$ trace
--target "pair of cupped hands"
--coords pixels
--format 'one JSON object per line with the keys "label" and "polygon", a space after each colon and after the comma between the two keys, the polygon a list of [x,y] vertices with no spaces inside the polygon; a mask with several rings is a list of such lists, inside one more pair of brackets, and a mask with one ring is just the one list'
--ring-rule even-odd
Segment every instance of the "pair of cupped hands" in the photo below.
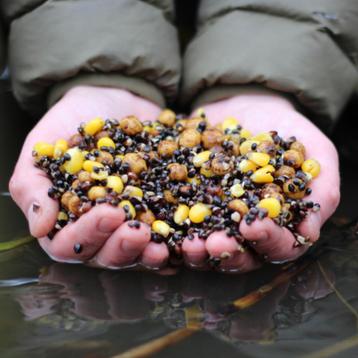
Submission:
{"label": "pair of cupped hands", "polygon": [[[38,239],[39,244],[52,259],[61,262],[82,263],[93,266],[107,268],[124,268],[138,265],[155,270],[166,267],[169,254],[166,244],[150,242],[150,227],[144,224],[138,229],[130,227],[122,208],[113,207],[107,204],[100,204],[60,231],[50,241],[46,236],[55,224],[59,209],[58,202],[50,198],[47,193],[51,183],[44,172],[34,166],[32,151],[34,144],[39,141],[55,142],[59,138],[68,138],[75,133],[79,125],[97,116],[120,119],[128,115],[135,115],[141,120],[155,120],[162,109],[158,106],[125,90],[99,87],[82,86],[71,89],[49,110],[28,135],[26,139],[9,185],[10,193],[27,218],[31,234]],[[321,226],[334,212],[339,202],[339,173],[337,152],[332,142],[311,122],[296,110],[289,100],[279,94],[265,90],[246,90],[233,97],[205,105],[205,112],[211,124],[216,124],[229,116],[236,116],[243,127],[254,133],[277,130],[280,136],[287,138],[293,135],[306,146],[306,158],[315,158],[321,163],[321,173],[311,184],[312,192],[308,199],[321,204],[321,210],[310,214],[299,227],[299,232],[313,242],[319,239]],[[205,240],[196,237],[192,240],[185,239],[182,246],[184,261],[187,266],[198,269],[206,269],[208,258],[225,256],[218,269],[223,272],[247,272],[256,269],[262,265],[261,256],[272,262],[282,262],[295,259],[304,253],[308,246],[294,247],[295,239],[290,231],[277,225],[268,217],[248,225],[242,220],[239,228],[242,235],[247,241],[252,243],[251,248],[243,252],[234,237],[229,237],[223,232],[214,232]],[[73,251],[74,244],[81,244],[83,248],[78,255]]]}

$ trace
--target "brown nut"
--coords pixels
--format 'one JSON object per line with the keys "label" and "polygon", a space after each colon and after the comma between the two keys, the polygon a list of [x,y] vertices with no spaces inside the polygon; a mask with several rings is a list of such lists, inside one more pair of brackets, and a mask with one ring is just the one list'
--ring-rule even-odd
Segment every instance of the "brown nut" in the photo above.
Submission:
{"label": "brown nut", "polygon": [[208,194],[216,196],[220,196],[219,197],[223,195],[223,190],[221,186],[215,185],[211,185],[207,187],[207,190],[206,188]]}
{"label": "brown nut", "polygon": [[187,178],[188,171],[186,166],[178,163],[173,163],[168,166],[169,171],[169,178],[174,181],[185,181]]}
{"label": "brown nut", "polygon": [[179,141],[179,145],[182,146],[191,148],[196,146],[200,144],[201,140],[201,134],[195,129],[186,129],[180,134]]}
{"label": "brown nut", "polygon": [[248,213],[249,209],[246,203],[242,200],[238,199],[234,199],[228,203],[228,208],[233,211],[239,212],[241,216],[242,217],[246,214]]}
{"label": "brown nut", "polygon": [[68,147],[70,148],[78,146],[82,143],[83,137],[79,134],[75,134],[71,136],[68,142]]}
{"label": "brown nut", "polygon": [[72,192],[68,191],[64,193],[61,198],[61,204],[66,208],[68,208],[69,203],[70,199],[75,195]]}
{"label": "brown nut", "polygon": [[297,169],[301,167],[301,166],[304,161],[304,157],[302,153],[295,150],[290,150],[292,149],[288,150],[283,154],[284,163]]}
{"label": "brown nut", "polygon": [[77,178],[78,176],[78,179],[81,183],[86,182],[92,182],[93,180],[91,176],[91,173],[83,170],[79,172]]}
{"label": "brown nut", "polygon": [[100,139],[106,137],[110,137],[110,135],[108,131],[105,131],[103,130],[101,131],[95,135],[95,138],[96,142]]}
{"label": "brown nut", "polygon": [[210,128],[206,130],[205,130],[202,135],[202,143],[205,149],[209,149],[222,143],[224,138],[223,134],[219,129],[215,128]]}
{"label": "brown nut", "polygon": [[109,165],[113,164],[114,159],[112,155],[108,152],[104,151],[100,151],[99,154],[100,155],[96,158],[96,162],[97,161],[105,165]]}
{"label": "brown nut", "polygon": [[81,202],[80,198],[76,195],[73,195],[68,202],[68,210],[77,216],[81,215],[80,214],[80,208]]}
{"label": "brown nut", "polygon": [[200,118],[196,117],[195,118],[191,118],[185,121],[185,129],[194,129],[198,128],[199,124],[202,122],[206,122],[204,118],[198,117]]}
{"label": "brown nut", "polygon": [[169,203],[173,204],[177,204],[178,200],[175,198],[170,190],[164,190],[164,199]]}
{"label": "brown nut", "polygon": [[107,189],[101,186],[94,186],[90,188],[87,194],[89,199],[94,201],[95,200],[100,198],[104,198],[107,194]]}
{"label": "brown nut", "polygon": [[158,119],[158,121],[162,124],[169,127],[173,127],[175,123],[176,117],[175,112],[169,109],[165,109],[159,114]]}
{"label": "brown nut", "polygon": [[148,209],[148,210],[143,212],[139,212],[135,218],[142,222],[150,226],[152,225],[152,224],[156,219],[152,211]]}
{"label": "brown nut", "polygon": [[284,165],[279,168],[279,169],[275,171],[274,176],[276,177],[285,176],[289,178],[294,177],[295,175],[295,169],[289,166]]}
{"label": "brown nut", "polygon": [[301,142],[297,141],[293,142],[290,146],[290,149],[293,150],[295,150],[299,152],[304,156],[305,154],[305,147]]}
{"label": "brown nut", "polygon": [[131,171],[138,175],[139,174],[143,171],[147,170],[147,166],[146,162],[139,153],[126,153],[123,159],[123,163],[127,163],[129,165],[130,171]]}
{"label": "brown nut", "polygon": [[165,157],[169,157],[173,155],[174,151],[178,149],[178,145],[175,141],[171,140],[164,140],[160,142],[158,146],[158,152],[160,156]]}
{"label": "brown nut", "polygon": [[80,180],[79,179],[75,179],[72,183],[71,186],[73,189],[77,189],[78,188],[80,184]]}
{"label": "brown nut", "polygon": [[269,141],[268,140],[260,143],[257,147],[257,152],[260,152],[265,153],[271,156],[272,157],[274,157],[276,154],[277,149],[274,143],[275,142]]}
{"label": "brown nut", "polygon": [[127,116],[121,120],[119,125],[122,131],[126,134],[131,136],[142,132],[143,128],[143,124],[139,121],[137,117],[133,116]]}
{"label": "brown nut", "polygon": [[222,176],[232,171],[233,169],[233,164],[230,158],[224,154],[219,152],[211,162],[211,169],[214,174]]}
{"label": "brown nut", "polygon": [[284,202],[284,198],[282,194],[281,195],[282,191],[281,187],[276,184],[272,183],[267,183],[269,184],[265,184],[262,188],[261,195],[260,195],[262,199],[267,198],[275,198],[281,202],[282,203]]}

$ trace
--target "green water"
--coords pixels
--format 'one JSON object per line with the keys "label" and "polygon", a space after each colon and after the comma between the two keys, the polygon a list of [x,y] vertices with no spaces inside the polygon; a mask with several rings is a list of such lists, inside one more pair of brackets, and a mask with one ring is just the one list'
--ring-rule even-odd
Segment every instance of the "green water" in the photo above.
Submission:
{"label": "green water", "polygon": [[[203,329],[181,342],[154,355],[158,357],[300,357],[317,352],[319,357],[358,357],[358,239],[354,225],[346,224],[357,215],[352,204],[357,198],[351,173],[355,172],[356,168],[343,171],[343,202],[334,220],[326,225],[320,241],[322,245],[307,257],[309,264],[305,270],[272,291],[258,303],[245,310],[236,312],[229,308],[230,303],[273,279],[282,268],[277,266],[269,266],[259,271],[239,276],[192,272],[184,270],[173,276],[162,276],[145,272],[125,272],[96,270],[76,265],[55,264],[43,254],[35,242],[11,251],[0,252],[0,357],[74,357],[93,358],[110,357],[185,326],[185,311],[193,307],[198,312]],[[4,129],[1,133],[0,148],[2,154],[0,188],[0,241],[6,241],[28,235],[26,221],[7,194],[7,182],[24,136],[33,123],[16,106],[10,92],[3,85],[0,99],[0,105],[3,114],[1,120]]]}

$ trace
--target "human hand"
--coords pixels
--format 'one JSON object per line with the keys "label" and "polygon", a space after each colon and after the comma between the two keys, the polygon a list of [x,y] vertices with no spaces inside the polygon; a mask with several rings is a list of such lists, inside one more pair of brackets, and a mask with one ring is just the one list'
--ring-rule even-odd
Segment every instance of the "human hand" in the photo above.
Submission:
{"label": "human hand", "polygon": [[[160,108],[147,100],[138,97],[126,91],[118,89],[95,87],[76,87],[68,92],[60,101],[49,110],[28,135],[24,144],[14,172],[9,184],[10,193],[15,201],[23,211],[28,220],[31,234],[37,238],[41,246],[53,260],[64,262],[86,262],[90,260],[91,265],[114,268],[133,265],[137,260],[146,266],[155,268],[163,266],[168,256],[168,250],[165,244],[157,244],[150,241],[150,228],[143,223],[139,230],[129,227],[128,222],[124,223],[125,217],[123,208],[115,208],[107,204],[98,205],[75,221],[59,231],[51,241],[46,236],[55,224],[59,208],[57,201],[50,198],[47,193],[51,183],[44,172],[34,166],[32,154],[33,145],[39,141],[55,142],[59,138],[67,139],[75,133],[80,123],[98,116],[105,118],[120,118],[132,114],[143,120],[154,120],[160,112]],[[78,254],[74,253],[74,244],[81,244],[83,250]]]}
{"label": "human hand", "polygon": [[[340,196],[339,187],[340,183],[337,152],[332,142],[311,122],[301,114],[295,110],[291,103],[282,96],[269,91],[250,91],[228,99],[205,105],[204,110],[210,122],[214,125],[218,123],[228,116],[236,116],[243,127],[254,133],[266,132],[272,130],[277,130],[280,136],[287,138],[293,135],[306,146],[306,158],[315,158],[321,163],[321,174],[311,183],[312,193],[307,199],[320,204],[321,210],[315,213],[311,212],[299,227],[299,233],[313,242],[319,239],[321,225],[333,214],[338,204]],[[244,220],[240,225],[240,232],[247,241],[251,243],[253,250],[242,253],[238,250],[235,238],[226,236],[224,232],[213,233],[206,241],[196,238],[191,242],[187,239],[182,246],[186,248],[187,263],[197,266],[204,265],[207,256],[220,257],[223,252],[227,252],[232,256],[221,263],[220,270],[245,272],[253,270],[260,265],[256,254],[267,257],[268,262],[282,262],[295,259],[306,251],[307,246],[295,247],[295,239],[292,233],[286,228],[278,226],[269,217],[261,221],[257,220],[248,226]],[[194,260],[190,258],[191,252],[195,252]]]}

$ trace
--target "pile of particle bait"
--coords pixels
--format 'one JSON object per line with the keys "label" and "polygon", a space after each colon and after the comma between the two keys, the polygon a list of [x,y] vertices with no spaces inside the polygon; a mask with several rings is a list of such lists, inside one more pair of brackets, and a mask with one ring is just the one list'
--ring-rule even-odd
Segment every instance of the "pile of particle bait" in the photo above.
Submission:
{"label": "pile of particle bait", "polygon": [[67,140],[61,138],[54,144],[40,142],[35,145],[33,151],[35,165],[47,173],[53,184],[48,194],[60,202],[60,210],[55,228],[49,235],[50,240],[55,233],[69,223],[73,222],[97,204],[106,203],[123,208],[132,227],[140,227],[140,222],[150,225],[153,242],[165,242],[174,257],[180,257],[182,243],[185,238],[193,239],[195,234],[204,239],[215,231],[225,230],[228,235],[237,238],[239,243],[245,244],[239,232],[239,224],[243,219],[248,224],[269,216],[279,225],[288,228],[295,236],[297,245],[309,244],[309,239],[296,234],[297,227],[310,211],[319,211],[319,205],[303,199],[311,193],[310,182],[320,173],[320,165],[315,159],[305,159],[305,147],[294,137],[285,140],[275,131],[253,135],[247,130],[241,127],[235,117],[223,118],[221,125],[211,126],[203,112],[198,112],[197,117],[187,119],[168,109],[163,111],[155,122],[141,122],[134,116],[128,116],[120,120],[96,118],[80,126],[77,133]]}

